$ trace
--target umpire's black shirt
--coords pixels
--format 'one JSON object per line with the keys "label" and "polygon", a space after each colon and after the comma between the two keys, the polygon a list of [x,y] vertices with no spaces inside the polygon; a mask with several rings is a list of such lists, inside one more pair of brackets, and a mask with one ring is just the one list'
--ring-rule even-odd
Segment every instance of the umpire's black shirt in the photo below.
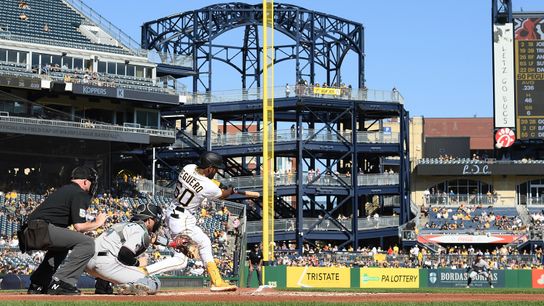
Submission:
{"label": "umpire's black shirt", "polygon": [[35,209],[28,217],[28,221],[40,219],[57,226],[65,228],[73,224],[82,223],[86,223],[86,211],[90,203],[90,195],[78,185],[74,183],[69,184],[61,187],[46,198],[44,202]]}
{"label": "umpire's black shirt", "polygon": [[254,250],[256,249],[252,249],[249,254],[249,259],[253,265],[258,265],[260,264],[263,257],[262,251],[260,249]]}

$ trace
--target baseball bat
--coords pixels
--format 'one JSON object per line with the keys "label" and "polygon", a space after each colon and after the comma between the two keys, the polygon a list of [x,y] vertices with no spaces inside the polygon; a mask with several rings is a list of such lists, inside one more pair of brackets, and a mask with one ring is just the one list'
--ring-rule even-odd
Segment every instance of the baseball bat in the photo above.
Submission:
{"label": "baseball bat", "polygon": [[[234,187],[233,189],[234,193],[240,194],[252,198],[256,198],[260,197],[260,193],[255,191],[246,191],[240,190]],[[230,188],[217,180],[213,179],[212,181],[222,189],[225,189]]]}
{"label": "baseball bat", "polygon": [[251,198],[256,198],[260,197],[260,193],[255,191],[246,191],[234,189],[236,193],[244,195]]}

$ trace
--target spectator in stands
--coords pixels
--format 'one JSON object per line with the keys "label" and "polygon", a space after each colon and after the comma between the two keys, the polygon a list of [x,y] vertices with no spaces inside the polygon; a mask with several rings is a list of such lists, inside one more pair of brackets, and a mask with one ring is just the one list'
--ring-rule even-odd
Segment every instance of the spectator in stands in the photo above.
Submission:
{"label": "spectator in stands", "polygon": [[194,276],[202,276],[204,272],[203,264],[202,261],[196,261],[190,269],[189,273]]}
{"label": "spectator in stands", "polygon": [[26,21],[30,18],[23,12],[21,14],[20,12],[19,19],[22,21]]}
{"label": "spectator in stands", "polygon": [[399,93],[397,89],[395,88],[397,87],[393,87],[392,91],[391,92],[391,97],[392,101],[397,101],[401,100],[399,98]]}
{"label": "spectator in stands", "polygon": [[285,90],[285,94],[288,99],[290,95],[290,93],[291,91],[288,83],[286,83]]}
{"label": "spectator in stands", "polygon": [[43,29],[44,32],[50,32],[50,29],[47,23],[45,23]]}
{"label": "spectator in stands", "polygon": [[27,2],[25,1],[19,1],[18,7],[21,9],[28,9],[30,8]]}
{"label": "spectator in stands", "polygon": [[16,235],[14,235],[11,240],[9,244],[10,247],[13,248],[17,248],[19,247],[19,243],[18,239]]}

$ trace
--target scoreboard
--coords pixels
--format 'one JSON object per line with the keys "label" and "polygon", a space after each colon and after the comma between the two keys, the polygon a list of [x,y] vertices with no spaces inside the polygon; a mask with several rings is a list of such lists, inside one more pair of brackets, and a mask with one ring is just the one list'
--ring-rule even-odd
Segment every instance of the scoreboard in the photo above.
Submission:
{"label": "scoreboard", "polygon": [[514,38],[515,78],[516,112],[517,138],[522,140],[535,139],[544,139],[544,19],[544,15],[541,17],[518,17],[514,18]]}

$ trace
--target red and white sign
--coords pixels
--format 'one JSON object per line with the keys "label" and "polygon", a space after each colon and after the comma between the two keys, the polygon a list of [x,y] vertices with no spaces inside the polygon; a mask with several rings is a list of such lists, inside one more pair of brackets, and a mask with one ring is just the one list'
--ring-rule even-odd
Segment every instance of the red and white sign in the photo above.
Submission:
{"label": "red and white sign", "polygon": [[542,269],[533,269],[532,272],[532,287],[535,288],[544,288],[544,270]]}
{"label": "red and white sign", "polygon": [[505,148],[509,147],[516,141],[515,134],[510,128],[502,128],[497,131],[495,135],[496,145],[497,148]]}
{"label": "red and white sign", "polygon": [[512,242],[520,237],[513,235],[484,235],[453,234],[449,235],[422,235],[418,236],[418,241],[422,243],[432,242],[436,243],[455,244],[460,244],[471,243],[476,244],[480,243],[497,244],[507,244]]}

